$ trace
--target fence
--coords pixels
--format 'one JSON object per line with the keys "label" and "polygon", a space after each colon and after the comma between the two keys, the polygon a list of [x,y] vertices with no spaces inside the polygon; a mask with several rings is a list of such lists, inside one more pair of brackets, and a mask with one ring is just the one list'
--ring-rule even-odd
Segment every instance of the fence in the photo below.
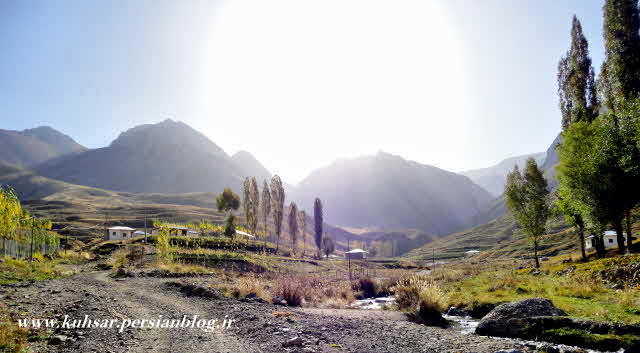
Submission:
{"label": "fence", "polygon": [[[15,258],[29,258],[31,255],[32,244],[30,240],[18,241],[10,239],[3,239],[0,243],[0,254],[5,256],[9,256]],[[33,243],[33,254],[39,253],[44,254],[51,254],[55,252],[59,249],[59,245],[53,246],[46,243]]]}

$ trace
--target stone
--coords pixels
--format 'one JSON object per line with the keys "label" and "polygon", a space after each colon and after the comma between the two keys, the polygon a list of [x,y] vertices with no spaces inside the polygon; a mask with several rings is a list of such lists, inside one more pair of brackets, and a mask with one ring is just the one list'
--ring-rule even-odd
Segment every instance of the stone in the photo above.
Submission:
{"label": "stone", "polygon": [[556,347],[552,345],[548,344],[544,344],[537,348],[538,353],[539,352],[548,353],[562,353],[559,351],[561,350]]}
{"label": "stone", "polygon": [[462,309],[455,307],[451,307],[447,310],[446,315],[453,316],[469,316],[469,313],[463,309]]}
{"label": "stone", "polygon": [[478,335],[508,337],[517,337],[520,333],[520,328],[514,323],[520,320],[533,317],[552,316],[566,316],[565,312],[555,307],[550,300],[542,298],[532,298],[516,302],[502,304],[498,306],[481,319],[475,331]]}
{"label": "stone", "polygon": [[67,341],[68,339],[68,337],[64,335],[54,335],[56,336],[52,336],[49,340],[49,344],[54,345],[58,345],[63,343]]}
{"label": "stone", "polygon": [[295,337],[283,343],[283,347],[301,346],[303,345],[303,341],[301,337],[297,336],[299,337]]}

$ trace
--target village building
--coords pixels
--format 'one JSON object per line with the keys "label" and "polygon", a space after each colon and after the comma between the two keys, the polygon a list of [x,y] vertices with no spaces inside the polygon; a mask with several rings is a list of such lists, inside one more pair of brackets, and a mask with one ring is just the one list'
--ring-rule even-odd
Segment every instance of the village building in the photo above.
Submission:
{"label": "village building", "polygon": [[[603,238],[605,249],[613,248],[617,248],[618,246],[617,236],[616,232],[612,230],[609,230],[604,232]],[[585,238],[585,249],[588,250],[595,249],[596,242],[596,238],[594,235],[590,235]],[[626,240],[626,233],[623,233],[625,238]]]}
{"label": "village building", "polygon": [[361,259],[365,259],[366,257],[367,251],[360,249],[357,248],[346,252],[345,253],[345,257],[349,259],[356,260]]}
{"label": "village building", "polygon": [[132,228],[123,226],[114,226],[116,227],[111,227],[107,229],[106,240],[117,240],[130,239],[134,237],[134,233],[136,230]]}

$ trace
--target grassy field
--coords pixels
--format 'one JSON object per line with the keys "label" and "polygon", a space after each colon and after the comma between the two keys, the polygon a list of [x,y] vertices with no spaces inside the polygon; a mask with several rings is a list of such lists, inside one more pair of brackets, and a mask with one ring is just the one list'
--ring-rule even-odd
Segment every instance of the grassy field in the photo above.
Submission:
{"label": "grassy field", "polygon": [[[595,260],[585,263],[561,262],[567,258],[558,257],[544,263],[538,274],[530,269],[516,269],[513,262],[500,262],[480,264],[468,263],[453,265],[432,272],[428,277],[443,288],[447,295],[448,305],[472,309],[483,306],[490,308],[495,304],[520,300],[535,297],[544,297],[552,300],[555,305],[573,317],[623,323],[640,323],[640,291],[637,283],[622,276],[625,266],[640,262],[640,255]],[[623,288],[612,289],[619,282]]]}

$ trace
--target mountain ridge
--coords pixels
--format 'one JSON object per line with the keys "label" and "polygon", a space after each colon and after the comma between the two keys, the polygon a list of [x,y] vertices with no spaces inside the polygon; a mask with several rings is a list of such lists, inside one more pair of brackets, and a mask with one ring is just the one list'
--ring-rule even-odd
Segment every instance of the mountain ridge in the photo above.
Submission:
{"label": "mountain ridge", "polygon": [[383,152],[373,155],[339,159],[327,166],[315,170],[306,178],[298,184],[292,198],[308,209],[312,209],[314,197],[319,197],[325,206],[325,217],[330,223],[354,227],[411,228],[420,229],[432,234],[441,235],[476,224],[475,216],[494,199],[489,193],[464,176],[429,165],[425,165]]}
{"label": "mountain ridge", "polygon": [[[49,178],[76,184],[118,191],[156,193],[220,192],[227,186],[239,191],[243,179],[249,173],[264,174],[266,170],[254,157],[255,163],[248,167],[239,165],[221,148],[203,134],[184,123],[168,119],[159,123],[139,125],[123,132],[107,147],[89,150],[40,164],[33,169],[39,174]],[[247,170],[256,167],[255,171]]]}
{"label": "mountain ridge", "polygon": [[68,154],[85,151],[87,149],[68,136],[48,126],[42,126],[21,131],[0,129],[0,161],[19,166],[28,167]]}

